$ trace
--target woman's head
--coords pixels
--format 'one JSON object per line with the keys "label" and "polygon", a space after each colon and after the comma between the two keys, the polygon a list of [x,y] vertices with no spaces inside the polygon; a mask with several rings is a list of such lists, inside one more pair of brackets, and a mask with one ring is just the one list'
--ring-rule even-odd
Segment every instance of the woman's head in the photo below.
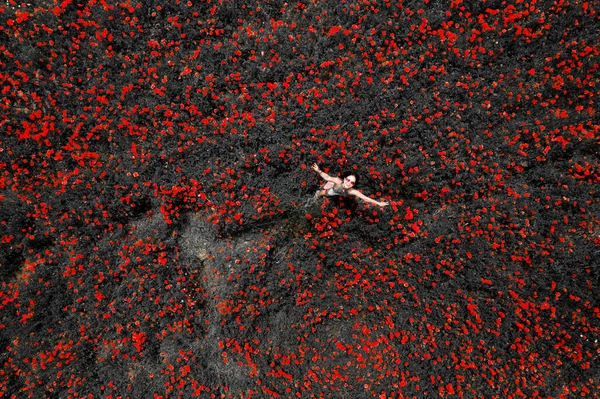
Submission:
{"label": "woman's head", "polygon": [[343,179],[342,186],[343,184],[344,189],[348,189],[352,188],[356,185],[357,179],[355,175],[350,174],[350,175],[345,176]]}

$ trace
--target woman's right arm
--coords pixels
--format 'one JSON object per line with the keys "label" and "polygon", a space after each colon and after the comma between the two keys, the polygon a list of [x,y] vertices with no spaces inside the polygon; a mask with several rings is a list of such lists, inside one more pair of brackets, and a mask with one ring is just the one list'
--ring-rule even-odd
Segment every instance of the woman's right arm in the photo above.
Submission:
{"label": "woman's right arm", "polygon": [[314,165],[313,163],[312,169],[316,172],[325,180],[329,182],[333,182],[337,184],[341,183],[341,179],[340,179],[336,177],[332,177],[324,172],[320,170],[320,169],[316,163]]}

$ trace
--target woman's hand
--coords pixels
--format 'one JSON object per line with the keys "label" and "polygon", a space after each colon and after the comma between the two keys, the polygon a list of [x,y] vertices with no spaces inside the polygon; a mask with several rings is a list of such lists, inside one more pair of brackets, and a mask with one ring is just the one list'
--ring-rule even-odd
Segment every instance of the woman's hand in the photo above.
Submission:
{"label": "woman's hand", "polygon": [[319,173],[321,172],[319,167],[315,162],[312,166],[312,168],[315,172]]}
{"label": "woman's hand", "polygon": [[381,201],[383,202],[378,202],[377,205],[381,207],[385,207],[385,206],[389,205],[389,202],[385,201]]}

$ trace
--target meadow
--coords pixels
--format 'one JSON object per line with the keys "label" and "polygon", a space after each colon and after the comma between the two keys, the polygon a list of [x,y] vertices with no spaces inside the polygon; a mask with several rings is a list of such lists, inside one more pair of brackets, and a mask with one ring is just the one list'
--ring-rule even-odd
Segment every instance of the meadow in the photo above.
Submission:
{"label": "meadow", "polygon": [[[436,397],[485,398],[599,398],[600,261],[600,128],[598,122],[600,20],[598,2],[577,0],[494,0],[184,1],[39,0],[30,4],[7,0],[0,7],[0,398],[409,398]],[[308,202],[323,182],[310,168],[315,162],[330,175],[356,174],[361,192],[391,205],[383,208],[350,198],[334,197]]]}

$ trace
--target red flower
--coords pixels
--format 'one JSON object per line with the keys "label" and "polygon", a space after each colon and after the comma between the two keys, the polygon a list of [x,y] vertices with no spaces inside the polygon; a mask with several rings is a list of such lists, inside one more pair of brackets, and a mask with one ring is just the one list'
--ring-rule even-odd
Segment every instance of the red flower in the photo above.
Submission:
{"label": "red flower", "polygon": [[138,352],[141,352],[143,348],[143,344],[146,340],[146,333],[144,332],[133,332],[132,335],[132,339],[134,343],[134,346]]}

